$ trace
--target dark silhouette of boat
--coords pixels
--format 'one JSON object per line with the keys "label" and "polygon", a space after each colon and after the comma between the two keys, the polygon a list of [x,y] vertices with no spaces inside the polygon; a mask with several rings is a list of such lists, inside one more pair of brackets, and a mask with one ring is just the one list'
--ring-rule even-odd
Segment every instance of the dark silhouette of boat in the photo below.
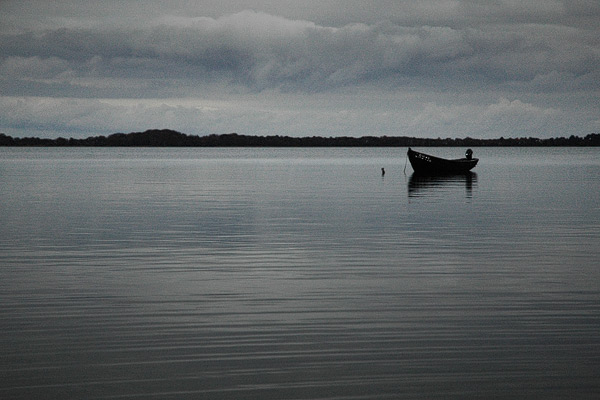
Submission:
{"label": "dark silhouette of boat", "polygon": [[466,152],[465,158],[457,159],[445,159],[414,151],[409,147],[407,155],[413,169],[417,174],[439,175],[462,174],[466,173],[476,166],[478,162],[478,159],[472,157],[472,150],[468,149]]}

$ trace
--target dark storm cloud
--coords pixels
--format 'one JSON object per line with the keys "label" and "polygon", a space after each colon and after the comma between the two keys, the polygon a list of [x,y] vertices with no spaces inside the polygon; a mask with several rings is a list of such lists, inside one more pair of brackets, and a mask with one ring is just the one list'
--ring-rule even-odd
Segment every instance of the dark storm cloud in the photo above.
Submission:
{"label": "dark storm cloud", "polygon": [[379,1],[338,0],[140,1],[6,1],[0,2],[0,131],[24,135],[37,126],[43,135],[79,132],[81,136],[164,126],[190,133],[240,132],[260,134],[318,135],[362,135],[473,136],[477,137],[582,135],[600,129],[598,94],[600,78],[600,1],[477,0]]}
{"label": "dark storm cloud", "polygon": [[565,26],[547,25],[495,25],[484,28],[408,27],[386,22],[371,24],[351,24],[337,28],[320,26],[308,21],[297,21],[258,12],[246,11],[216,19],[208,18],[174,18],[159,25],[102,31],[98,29],[69,28],[17,34],[3,34],[0,40],[0,63],[5,90],[10,88],[6,81],[39,81],[40,86],[57,83],[81,85],[81,80],[107,78],[158,79],[193,81],[221,79],[230,83],[244,85],[253,90],[272,88],[312,91],[371,82],[399,84],[408,79],[420,78],[443,84],[462,82],[476,82],[483,85],[540,80],[549,74],[556,74],[577,84],[577,79],[588,76],[587,82],[593,82],[598,75],[600,41],[594,32]]}

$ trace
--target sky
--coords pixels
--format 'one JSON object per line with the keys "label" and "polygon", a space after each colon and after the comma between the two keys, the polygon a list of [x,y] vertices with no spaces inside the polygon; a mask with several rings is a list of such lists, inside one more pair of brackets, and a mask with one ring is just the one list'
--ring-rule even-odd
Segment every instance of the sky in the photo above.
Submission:
{"label": "sky", "polygon": [[74,138],[168,128],[192,135],[236,133],[249,135],[316,136],[403,136],[437,138],[564,137],[600,133],[600,0],[423,0],[419,1],[297,0],[204,1],[154,0],[63,0],[0,0],[0,132],[17,137]]}

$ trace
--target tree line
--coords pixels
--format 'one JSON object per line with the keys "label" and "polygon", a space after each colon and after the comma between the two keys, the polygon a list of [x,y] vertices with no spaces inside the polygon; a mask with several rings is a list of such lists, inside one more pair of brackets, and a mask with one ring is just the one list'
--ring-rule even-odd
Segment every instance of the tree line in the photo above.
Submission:
{"label": "tree line", "polygon": [[582,137],[575,136],[543,139],[530,137],[526,138],[507,138],[489,139],[461,138],[420,138],[400,136],[326,137],[315,136],[311,137],[265,136],[242,135],[235,133],[216,135],[198,136],[190,135],[167,129],[161,130],[148,130],[144,132],[118,133],[107,136],[95,136],[82,139],[66,138],[47,139],[34,137],[22,138],[16,138],[0,133],[0,146],[30,146],[53,147],[82,146],[91,147],[412,147],[454,146],[460,147],[495,146],[600,146],[600,134],[592,133]]}

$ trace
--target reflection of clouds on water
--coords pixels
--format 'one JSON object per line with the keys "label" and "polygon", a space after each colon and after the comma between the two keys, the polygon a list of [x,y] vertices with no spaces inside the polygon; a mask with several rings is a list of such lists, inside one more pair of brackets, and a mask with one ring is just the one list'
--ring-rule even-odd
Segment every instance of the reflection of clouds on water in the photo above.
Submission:
{"label": "reflection of clouds on water", "polygon": [[[2,329],[3,398],[122,397],[204,397],[277,398],[352,397],[354,391],[364,397],[435,397],[450,389],[454,397],[493,396],[544,398],[548,387],[556,398],[585,398],[599,388],[595,374],[581,374],[598,361],[598,350],[584,344],[598,343],[599,320],[593,317],[598,305],[600,218],[600,158],[593,148],[548,149],[481,148],[486,161],[478,175],[437,177],[400,176],[404,162],[395,149],[368,148],[278,149],[265,148],[159,149],[6,148],[1,153],[0,228],[0,316],[8,329]],[[508,376],[527,385],[503,384]],[[410,371],[420,364],[417,381]]]}
{"label": "reflection of clouds on water", "polygon": [[409,197],[438,197],[446,194],[455,193],[455,189],[460,188],[464,188],[466,197],[471,198],[473,193],[473,189],[477,187],[477,173],[470,172],[466,174],[452,175],[422,175],[413,173],[409,179],[408,186],[408,193]]}

